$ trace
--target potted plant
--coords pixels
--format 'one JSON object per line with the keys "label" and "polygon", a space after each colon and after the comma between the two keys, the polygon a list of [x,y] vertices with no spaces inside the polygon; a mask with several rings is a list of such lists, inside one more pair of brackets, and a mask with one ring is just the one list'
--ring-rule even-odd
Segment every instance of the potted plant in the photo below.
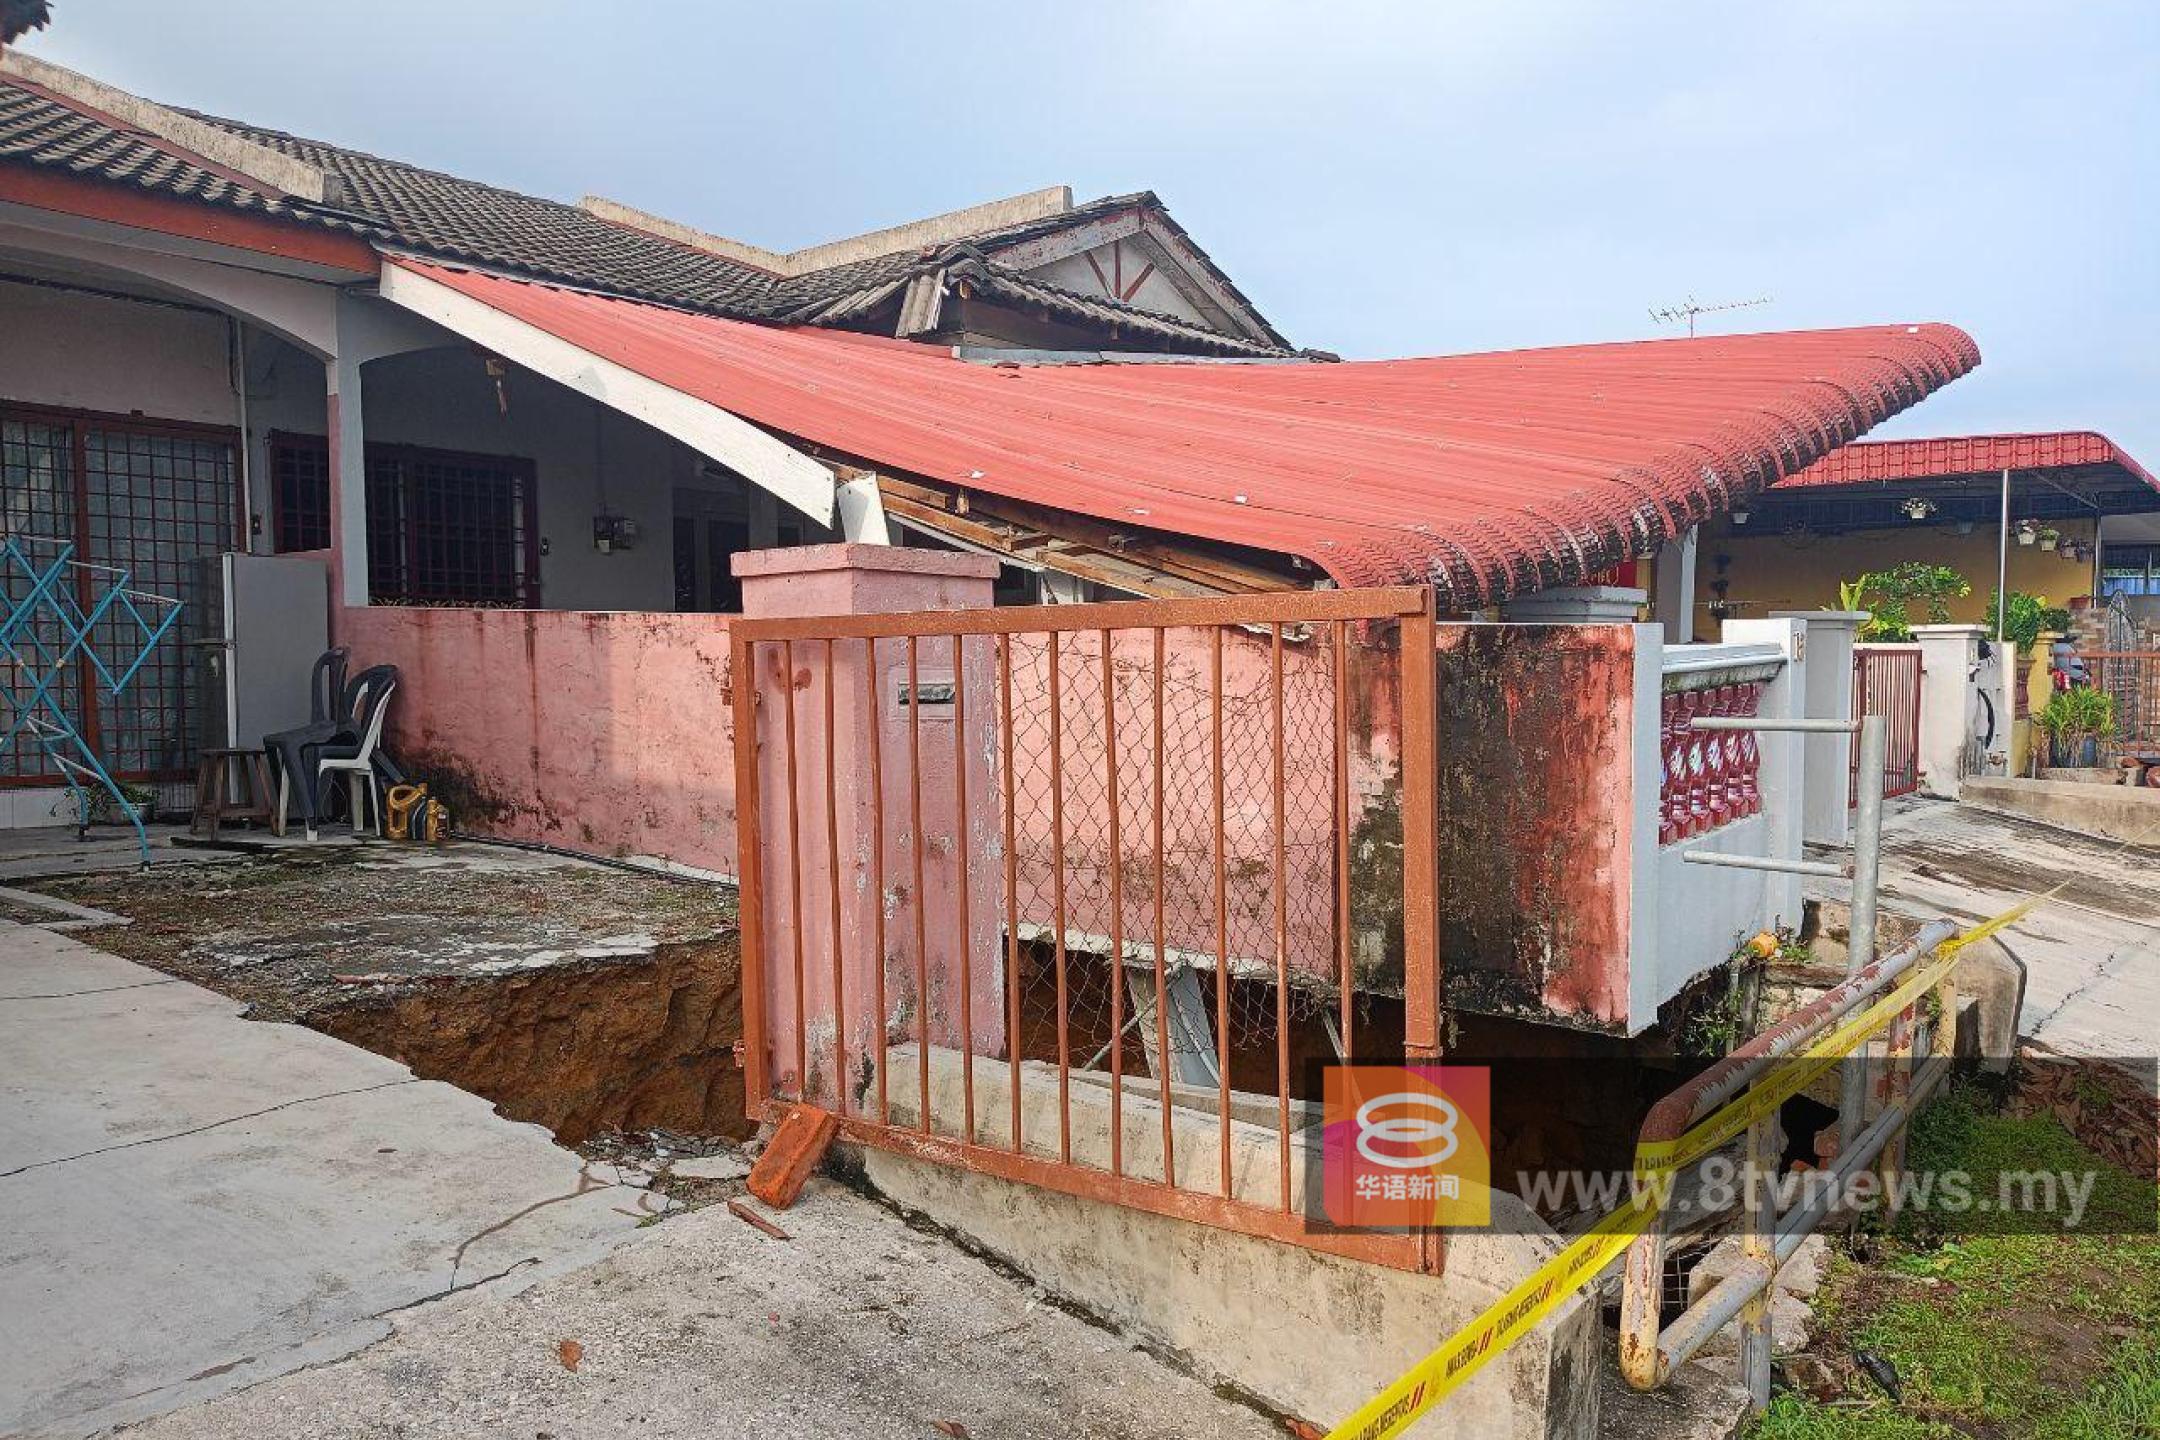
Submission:
{"label": "potted plant", "polygon": [[2114,697],[2085,685],[2056,692],[2039,713],[2039,722],[2050,738],[2050,768],[2097,769],[2099,765],[2098,742],[2114,733]]}
{"label": "potted plant", "polygon": [[2031,546],[2036,543],[2039,531],[2038,521],[2030,519],[2024,519],[2017,522],[2015,533],[2018,545]]}
{"label": "potted plant", "polygon": [[2038,544],[2045,549],[2055,549],[2061,538],[2059,531],[2051,526],[2041,525],[2036,532]]}

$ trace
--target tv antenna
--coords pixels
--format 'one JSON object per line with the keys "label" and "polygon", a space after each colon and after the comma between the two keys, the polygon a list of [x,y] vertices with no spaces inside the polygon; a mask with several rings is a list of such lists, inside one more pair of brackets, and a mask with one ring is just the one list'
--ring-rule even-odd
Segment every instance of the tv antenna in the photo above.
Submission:
{"label": "tv antenna", "polygon": [[1684,320],[1687,325],[1689,338],[1695,338],[1697,316],[1768,305],[1772,297],[1766,296],[1743,300],[1708,304],[1700,303],[1691,294],[1682,304],[1665,307],[1651,307],[1648,312],[1653,321],[1660,324],[1677,324]]}

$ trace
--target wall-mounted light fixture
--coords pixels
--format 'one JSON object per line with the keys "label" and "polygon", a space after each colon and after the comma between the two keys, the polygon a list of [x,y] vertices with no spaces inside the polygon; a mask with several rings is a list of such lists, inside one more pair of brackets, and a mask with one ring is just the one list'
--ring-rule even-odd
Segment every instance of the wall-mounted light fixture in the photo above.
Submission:
{"label": "wall-mounted light fixture", "polygon": [[1732,523],[1736,527],[1743,527],[1748,524],[1751,512],[1744,508],[1737,508],[1731,512]]}

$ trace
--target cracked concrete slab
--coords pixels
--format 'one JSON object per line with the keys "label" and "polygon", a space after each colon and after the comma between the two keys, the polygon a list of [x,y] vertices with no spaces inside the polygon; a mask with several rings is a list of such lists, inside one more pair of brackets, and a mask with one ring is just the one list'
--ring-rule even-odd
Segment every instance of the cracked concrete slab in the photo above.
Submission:
{"label": "cracked concrete slab", "polygon": [[393,1315],[437,1296],[492,1282],[514,1287],[599,1257],[656,1213],[661,1197],[611,1182],[535,1127],[502,1120],[485,1101],[447,1085],[415,1079],[403,1066],[304,1028],[244,1021],[241,1004],[38,928],[0,924],[0,1202],[0,1434],[86,1436],[349,1353],[391,1332]]}
{"label": "cracked concrete slab", "polygon": [[[702,1440],[714,1436],[935,1440],[938,1435],[1030,1440],[1176,1435],[1194,1440],[1280,1440],[1282,1426],[1053,1304],[940,1236],[913,1229],[887,1209],[830,1181],[814,1180],[794,1208],[774,1217],[789,1238],[776,1239],[716,1205],[668,1220],[586,1269],[547,1280],[515,1295],[479,1294],[398,1317],[395,1335],[360,1354],[157,1420],[140,1431],[143,1440],[378,1440],[461,1440],[473,1436]],[[563,1362],[563,1342],[577,1344],[575,1369]]]}
{"label": "cracked concrete slab", "polygon": [[[2160,1006],[2160,893],[2151,855],[2098,839],[1937,799],[1894,803],[1885,811],[1882,908],[1917,920],[1944,917],[1969,925],[2061,884],[2062,890],[2002,933],[1999,938],[2028,971],[2021,1034],[2063,1054],[2131,1061],[2154,1055],[2153,1015]],[[1845,903],[1850,898],[1850,881],[1811,881],[1809,893]]]}

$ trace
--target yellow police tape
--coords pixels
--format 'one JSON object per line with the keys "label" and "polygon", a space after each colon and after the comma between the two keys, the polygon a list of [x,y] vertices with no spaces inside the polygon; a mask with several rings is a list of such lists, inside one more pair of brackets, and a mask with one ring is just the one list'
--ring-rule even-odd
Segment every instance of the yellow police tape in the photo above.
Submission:
{"label": "yellow police tape", "polygon": [[1330,1432],[1326,1440],[1383,1440],[1401,1433],[1501,1353],[1631,1245],[1665,1197],[1658,1179],[1718,1148],[1811,1083],[1944,978],[1955,965],[1959,951],[2016,922],[2044,897],[2034,897],[1940,944],[1933,957],[1877,1002],[1787,1058],[1774,1080],[1762,1084],[1674,1139],[1640,1144],[1634,1169],[1638,1180],[1628,1204],[1614,1210]]}

